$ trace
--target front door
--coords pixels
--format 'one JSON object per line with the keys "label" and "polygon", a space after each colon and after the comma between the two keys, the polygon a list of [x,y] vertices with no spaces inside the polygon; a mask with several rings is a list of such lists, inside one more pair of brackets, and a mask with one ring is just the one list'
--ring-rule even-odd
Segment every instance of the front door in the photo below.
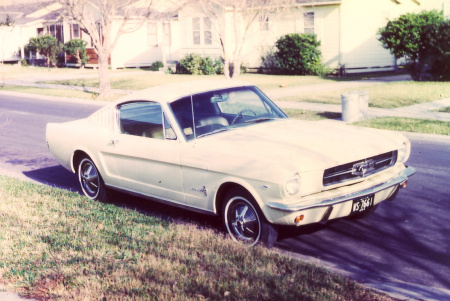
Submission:
{"label": "front door", "polygon": [[116,168],[114,169],[115,175],[111,175],[120,179],[120,186],[130,191],[180,203],[184,203],[183,189],[180,162],[180,145],[159,104],[155,102],[140,102],[127,103],[119,107],[119,133],[111,150],[110,156],[114,158]]}

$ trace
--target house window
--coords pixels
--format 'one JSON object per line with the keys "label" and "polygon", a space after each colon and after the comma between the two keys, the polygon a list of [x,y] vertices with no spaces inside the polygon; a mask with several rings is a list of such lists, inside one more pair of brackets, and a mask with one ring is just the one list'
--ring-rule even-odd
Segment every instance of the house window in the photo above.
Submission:
{"label": "house window", "polygon": [[41,36],[44,35],[44,28],[37,28],[37,36]]}
{"label": "house window", "polygon": [[212,33],[211,28],[212,28],[210,19],[206,17],[202,18],[198,17],[196,17],[192,19],[193,44],[196,45],[211,45],[212,43]]}
{"label": "house window", "polygon": [[164,45],[167,46],[171,46],[171,27],[170,23],[165,23],[163,24],[164,36]]}
{"label": "house window", "polygon": [[73,36],[71,37],[76,38],[80,38],[80,29],[78,24],[73,24],[72,27],[73,32]]}
{"label": "house window", "polygon": [[260,31],[269,31],[269,17],[266,15],[260,15],[259,19]]}
{"label": "house window", "polygon": [[50,25],[49,28],[49,35],[53,36],[54,38],[56,34],[56,26],[54,25]]}
{"label": "house window", "polygon": [[169,122],[163,113],[161,106],[157,103],[153,102],[135,102],[122,105],[119,109],[120,126],[121,134],[158,139],[177,139]]}
{"label": "house window", "polygon": [[63,28],[63,26],[59,24],[54,24],[47,26],[47,30],[48,34],[56,38],[59,42],[64,43]]}
{"label": "house window", "polygon": [[157,34],[157,24],[155,23],[147,23],[147,42],[148,46],[156,46],[158,45]]}
{"label": "house window", "polygon": [[200,45],[200,18],[197,17],[192,19],[193,21],[193,44],[196,45]]}
{"label": "house window", "polygon": [[205,17],[204,19],[203,17],[204,27],[204,44],[207,45],[211,45],[212,43],[211,25],[211,22],[209,18]]}
{"label": "house window", "polygon": [[304,13],[304,33],[312,34],[315,32],[314,27],[314,12],[307,12],[309,13]]}

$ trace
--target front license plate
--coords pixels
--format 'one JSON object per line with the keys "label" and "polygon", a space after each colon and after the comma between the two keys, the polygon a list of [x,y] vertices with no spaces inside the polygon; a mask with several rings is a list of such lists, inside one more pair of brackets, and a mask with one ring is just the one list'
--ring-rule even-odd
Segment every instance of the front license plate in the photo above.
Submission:
{"label": "front license plate", "polygon": [[374,203],[374,194],[358,198],[353,200],[352,210],[351,214],[355,214],[362,213],[368,211],[373,207]]}

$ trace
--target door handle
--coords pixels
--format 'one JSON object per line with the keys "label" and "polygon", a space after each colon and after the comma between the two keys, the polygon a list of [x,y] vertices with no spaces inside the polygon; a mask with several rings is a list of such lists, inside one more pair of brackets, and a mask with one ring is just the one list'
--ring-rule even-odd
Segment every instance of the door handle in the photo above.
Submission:
{"label": "door handle", "polygon": [[119,141],[118,139],[112,139],[110,142],[110,144],[114,145],[120,142]]}

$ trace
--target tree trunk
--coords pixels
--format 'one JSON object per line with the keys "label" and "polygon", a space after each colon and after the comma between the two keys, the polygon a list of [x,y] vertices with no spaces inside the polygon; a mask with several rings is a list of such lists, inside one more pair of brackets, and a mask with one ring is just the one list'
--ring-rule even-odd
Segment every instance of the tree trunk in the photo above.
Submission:
{"label": "tree trunk", "polygon": [[233,62],[233,72],[231,78],[234,79],[238,79],[240,74],[240,67],[241,63],[240,59],[236,58]]}
{"label": "tree trunk", "polygon": [[226,78],[226,79],[230,79],[230,63],[228,59],[226,58],[225,57],[224,62],[223,71]]}
{"label": "tree trunk", "polygon": [[99,74],[99,79],[100,83],[99,88],[100,89],[99,93],[99,97],[107,97],[112,95],[113,94],[111,89],[108,68],[109,66],[108,61],[109,53],[105,53],[104,51],[98,51],[98,58],[99,68],[98,67]]}

